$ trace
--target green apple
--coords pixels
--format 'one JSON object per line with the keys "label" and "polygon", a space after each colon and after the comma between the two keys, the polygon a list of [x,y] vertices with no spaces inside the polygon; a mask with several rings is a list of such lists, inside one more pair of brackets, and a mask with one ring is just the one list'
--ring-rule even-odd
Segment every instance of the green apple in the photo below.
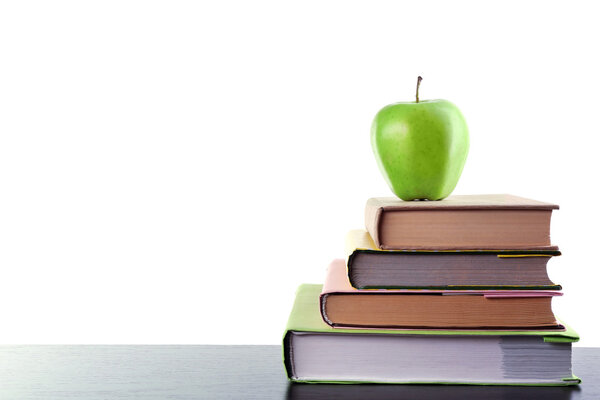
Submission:
{"label": "green apple", "polygon": [[469,135],[465,120],[459,109],[447,100],[429,100],[419,101],[418,93],[421,77],[418,78],[416,101],[391,104],[380,110],[375,117],[371,129],[371,144],[380,169],[392,191],[403,200],[440,200],[448,196],[454,189],[460,177],[467,157],[469,146]]}

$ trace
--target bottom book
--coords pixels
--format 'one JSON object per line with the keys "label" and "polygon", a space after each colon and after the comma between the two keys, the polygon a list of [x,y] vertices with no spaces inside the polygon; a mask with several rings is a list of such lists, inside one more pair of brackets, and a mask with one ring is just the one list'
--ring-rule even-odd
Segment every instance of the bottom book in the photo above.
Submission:
{"label": "bottom book", "polygon": [[577,335],[569,326],[565,331],[535,331],[395,330],[349,329],[332,328],[322,320],[319,303],[322,286],[305,284],[298,289],[294,306],[289,319],[283,342],[283,356],[288,378],[293,381],[315,383],[399,383],[505,385],[573,385],[582,382],[571,372],[571,344],[579,339]]}

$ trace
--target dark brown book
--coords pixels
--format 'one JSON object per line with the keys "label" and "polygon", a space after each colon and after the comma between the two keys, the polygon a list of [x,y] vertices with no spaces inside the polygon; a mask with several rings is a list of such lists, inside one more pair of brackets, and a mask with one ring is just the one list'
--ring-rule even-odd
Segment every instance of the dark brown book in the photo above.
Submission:
{"label": "dark brown book", "polygon": [[560,290],[562,286],[552,283],[547,272],[547,263],[553,257],[561,254],[558,250],[387,250],[377,249],[368,232],[364,230],[352,230],[346,236],[347,270],[350,283],[353,287],[360,289],[455,289],[504,290],[535,289]]}
{"label": "dark brown book", "polygon": [[550,239],[550,224],[552,211],[559,208],[557,205],[510,195],[455,195],[440,201],[403,201],[397,198],[372,198],[367,201],[365,213],[365,225],[378,249],[393,250],[418,249],[469,249],[473,250],[486,249],[537,249],[556,250],[557,246],[552,246]]}

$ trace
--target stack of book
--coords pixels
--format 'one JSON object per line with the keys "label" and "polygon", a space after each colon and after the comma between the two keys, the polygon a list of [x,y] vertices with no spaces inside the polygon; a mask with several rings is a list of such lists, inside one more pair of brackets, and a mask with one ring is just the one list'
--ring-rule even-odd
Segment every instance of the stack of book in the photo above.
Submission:
{"label": "stack of book", "polygon": [[561,295],[561,288],[549,279],[546,267],[549,259],[561,253],[550,242],[550,221],[555,205],[508,195],[476,195],[470,196],[452,196],[442,201],[403,201],[393,198],[368,199],[365,215],[366,230],[351,231],[346,238],[347,258],[335,260],[330,264],[324,285],[304,284],[298,290],[283,341],[284,362],[288,376],[292,381],[343,383],[432,383],[455,384],[552,385],[569,385],[581,383],[571,370],[571,344],[579,339],[577,334],[554,316],[551,306],[552,298]]}

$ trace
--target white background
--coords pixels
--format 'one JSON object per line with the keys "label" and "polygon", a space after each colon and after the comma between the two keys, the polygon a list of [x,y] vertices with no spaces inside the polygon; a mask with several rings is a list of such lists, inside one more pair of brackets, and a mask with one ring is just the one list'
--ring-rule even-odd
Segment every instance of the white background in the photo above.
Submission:
{"label": "white background", "polygon": [[422,75],[421,98],[445,98],[460,106],[471,132],[471,151],[455,194],[508,193],[561,204],[554,216],[551,235],[564,254],[549,263],[551,278],[563,285],[565,296],[554,300],[555,312],[580,332],[584,346],[600,346],[599,295],[599,244],[598,119],[600,80],[598,8],[591,2],[418,2],[244,2],[106,1],[4,2],[0,10],[0,343],[279,343],[298,284],[322,282],[329,260],[342,256],[345,231],[363,226],[363,209],[366,198],[391,194],[378,170],[370,147],[369,132],[372,116],[387,103],[413,100],[416,75]]}

